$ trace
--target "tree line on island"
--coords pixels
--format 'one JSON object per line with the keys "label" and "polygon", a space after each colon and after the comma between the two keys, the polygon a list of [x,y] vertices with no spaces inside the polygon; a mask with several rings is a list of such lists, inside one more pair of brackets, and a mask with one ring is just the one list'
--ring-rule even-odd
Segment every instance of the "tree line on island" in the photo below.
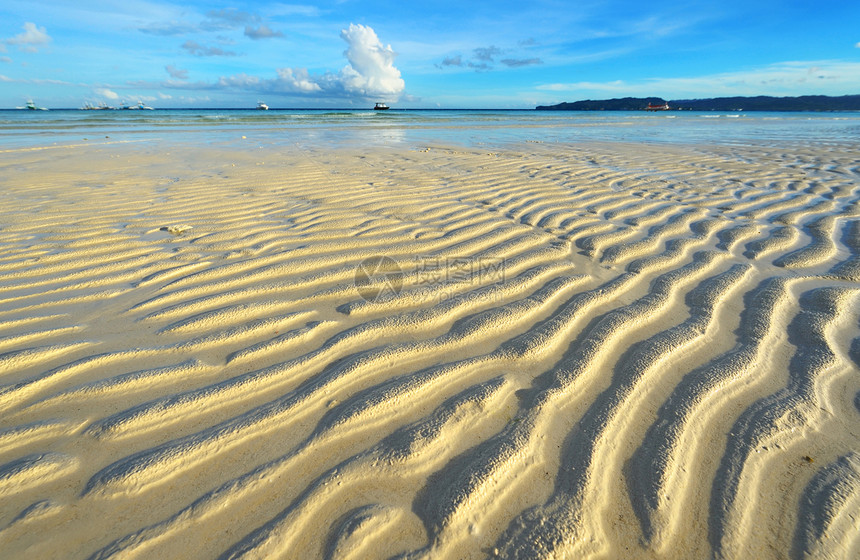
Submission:
{"label": "tree line on island", "polygon": [[636,111],[668,104],[669,110],[720,111],[860,111],[860,95],[831,96],[817,95],[790,97],[756,96],[752,97],[730,97],[695,99],[667,100],[657,97],[634,98],[630,97],[601,100],[587,100],[560,103],[555,105],[537,106],[537,110],[605,111]]}

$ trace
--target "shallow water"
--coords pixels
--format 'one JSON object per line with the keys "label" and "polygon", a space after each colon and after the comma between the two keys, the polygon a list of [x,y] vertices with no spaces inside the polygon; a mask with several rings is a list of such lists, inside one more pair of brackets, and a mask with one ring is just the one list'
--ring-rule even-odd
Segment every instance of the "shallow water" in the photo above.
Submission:
{"label": "shallow water", "polygon": [[268,144],[296,144],[319,148],[378,146],[417,147],[434,141],[473,147],[480,146],[498,147],[521,142],[551,142],[572,143],[593,141],[622,142],[722,144],[856,142],[860,137],[860,113],[679,112],[659,113],[633,112],[584,112],[517,110],[391,110],[387,111],[275,109],[267,111],[224,109],[181,110],[177,109],[159,109],[152,111],[98,111],[64,110],[38,111],[0,110],[0,149],[26,148],[109,138],[115,141],[157,142],[166,140],[200,145],[232,143],[244,136]]}

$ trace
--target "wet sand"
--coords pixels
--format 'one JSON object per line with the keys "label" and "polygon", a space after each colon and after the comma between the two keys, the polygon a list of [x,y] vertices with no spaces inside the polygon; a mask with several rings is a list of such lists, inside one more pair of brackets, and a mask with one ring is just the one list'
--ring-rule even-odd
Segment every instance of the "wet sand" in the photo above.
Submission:
{"label": "wet sand", "polygon": [[433,145],[385,150],[242,149],[138,146],[107,141],[0,153],[0,549],[8,558],[712,558],[857,557],[860,553],[860,170],[857,144],[731,146],[524,143],[500,150]]}

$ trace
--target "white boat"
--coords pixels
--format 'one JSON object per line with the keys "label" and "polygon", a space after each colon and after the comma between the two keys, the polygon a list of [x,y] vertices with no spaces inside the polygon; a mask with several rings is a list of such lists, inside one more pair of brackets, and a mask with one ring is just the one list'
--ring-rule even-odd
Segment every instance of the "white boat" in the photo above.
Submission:
{"label": "white boat", "polygon": [[125,110],[155,110],[151,107],[147,106],[140,102],[136,105],[129,105],[123,102],[120,106],[120,109]]}
{"label": "white boat", "polygon": [[381,103],[379,102],[375,104],[374,110],[387,110],[390,108],[385,103]]}
{"label": "white boat", "polygon": [[257,109],[260,110],[267,110],[269,109],[268,105],[261,101],[260,100],[257,104]]}
{"label": "white boat", "polygon": [[33,101],[31,100],[27,100],[26,105],[27,106],[21,107],[17,107],[18,109],[35,110],[41,110],[45,111],[49,109],[45,108],[37,107]]}

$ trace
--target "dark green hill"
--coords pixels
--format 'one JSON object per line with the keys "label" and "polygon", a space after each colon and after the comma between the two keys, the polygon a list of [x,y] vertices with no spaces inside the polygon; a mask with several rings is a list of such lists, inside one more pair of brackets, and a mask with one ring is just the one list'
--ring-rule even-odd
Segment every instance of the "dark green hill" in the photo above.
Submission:
{"label": "dark green hill", "polygon": [[[786,97],[757,96],[753,97],[730,97],[701,99],[673,100],[668,101],[670,108],[677,110],[718,111],[860,111],[860,95],[833,96],[811,95],[810,96]],[[658,105],[664,103],[664,99],[656,97],[637,98],[628,97],[604,100],[586,100],[574,102],[566,102],[549,106],[538,106],[536,110],[611,111],[626,111],[643,110],[650,104]]]}
{"label": "dark green hill", "polygon": [[626,97],[626,98],[602,100],[586,100],[574,102],[566,102],[551,106],[538,106],[536,110],[563,110],[586,111],[624,111],[643,110],[649,103],[658,104],[662,104],[666,101],[657,97],[640,98]]}

